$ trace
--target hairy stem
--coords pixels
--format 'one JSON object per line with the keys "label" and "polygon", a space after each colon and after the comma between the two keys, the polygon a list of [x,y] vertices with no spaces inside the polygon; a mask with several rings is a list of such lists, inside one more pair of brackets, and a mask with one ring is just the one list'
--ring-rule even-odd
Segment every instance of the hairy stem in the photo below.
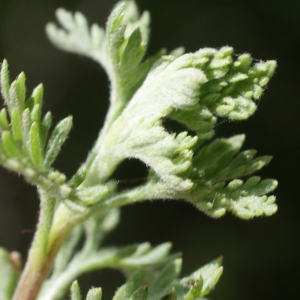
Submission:
{"label": "hairy stem", "polygon": [[41,211],[37,230],[31,247],[29,253],[26,265],[14,295],[13,300],[35,300],[45,279],[51,270],[54,260],[59,249],[65,238],[76,224],[86,217],[80,216],[75,216],[64,204],[60,203],[54,214],[55,200],[51,198],[42,197]]}
{"label": "hairy stem", "polygon": [[46,275],[44,270],[40,267],[44,264],[45,257],[47,256],[48,238],[52,223],[55,206],[55,199],[47,196],[45,191],[39,190],[40,198],[41,199],[39,219],[33,241],[29,252],[27,261],[13,298],[13,300],[30,299],[34,299],[33,297],[36,295],[43,280]]}
{"label": "hairy stem", "polygon": [[92,149],[87,159],[86,160],[86,166],[88,170],[89,168],[93,162],[98,152],[104,138],[110,128],[112,124],[120,114],[123,109],[124,109],[124,104],[119,101],[113,101],[115,102],[111,102],[109,109],[106,116],[104,124],[100,132],[95,144]]}

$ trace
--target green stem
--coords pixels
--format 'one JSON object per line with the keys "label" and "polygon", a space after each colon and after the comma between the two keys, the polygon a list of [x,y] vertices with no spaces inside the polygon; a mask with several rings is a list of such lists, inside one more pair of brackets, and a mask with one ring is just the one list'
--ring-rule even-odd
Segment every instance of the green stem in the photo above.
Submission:
{"label": "green stem", "polygon": [[39,190],[40,197],[41,199],[39,219],[34,237],[28,256],[24,271],[23,271],[13,298],[13,300],[25,300],[34,299],[35,295],[36,295],[45,276],[45,271],[41,269],[47,253],[48,237],[52,223],[55,206],[55,199],[47,196],[46,192]]}
{"label": "green stem", "polygon": [[68,265],[63,273],[58,276],[47,286],[46,293],[41,295],[41,300],[49,300],[60,299],[63,297],[73,281],[81,275],[88,272],[105,268],[114,268],[118,267],[114,265],[115,258],[115,254],[114,252],[95,255],[85,256],[82,252],[72,260]]}
{"label": "green stem", "polygon": [[73,228],[77,224],[85,219],[88,215],[76,215],[71,211],[62,203],[60,203],[55,212],[54,219],[53,216],[54,206],[55,202],[53,198],[44,198],[43,196],[41,203],[41,212],[37,230],[31,247],[26,265],[14,295],[13,300],[35,300],[45,279],[51,270],[54,260],[59,249],[66,237]]}
{"label": "green stem", "polygon": [[100,203],[102,206],[115,207],[119,207],[130,204],[147,200],[164,199],[174,199],[174,196],[168,192],[168,188],[163,184],[160,184],[160,182],[155,182],[149,181],[143,185],[132,189],[123,191],[118,193]]}
{"label": "green stem", "polygon": [[102,144],[103,140],[110,128],[113,123],[118,117],[121,113],[124,108],[124,102],[120,101],[112,101],[110,105],[108,112],[106,116],[104,124],[100,132],[95,144],[92,149],[86,161],[86,168],[89,169],[93,162],[98,152],[100,147]]}

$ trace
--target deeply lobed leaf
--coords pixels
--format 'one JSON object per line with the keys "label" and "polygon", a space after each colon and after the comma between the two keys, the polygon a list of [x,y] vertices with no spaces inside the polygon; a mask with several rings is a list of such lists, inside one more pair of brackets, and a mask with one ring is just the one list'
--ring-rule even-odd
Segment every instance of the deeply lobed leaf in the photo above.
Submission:
{"label": "deeply lobed leaf", "polygon": [[[154,171],[145,186],[133,193],[135,199],[139,201],[145,198],[182,198],[192,203],[210,215],[215,217],[223,215],[227,209],[240,216],[247,217],[275,212],[276,206],[271,198],[249,192],[247,196],[260,206],[262,210],[254,212],[254,206],[248,205],[249,213],[242,213],[241,202],[245,206],[245,195],[236,196],[238,188],[234,197],[225,189],[221,189],[231,180],[250,175],[271,161],[269,156],[254,158],[255,151],[249,150],[238,154],[243,142],[244,136],[237,136],[230,139],[216,140],[204,147],[199,148],[202,143],[213,137],[217,117],[224,117],[236,120],[246,119],[256,111],[256,101],[261,97],[263,90],[274,72],[276,65],[274,61],[254,63],[248,54],[234,56],[232,47],[224,47],[218,50],[210,48],[201,49],[194,53],[182,54],[180,50],[164,56],[159,55],[151,63],[147,61],[141,62],[144,55],[148,38],[149,17],[147,12],[140,17],[134,2],[121,1],[114,9],[107,22],[106,33],[94,24],[89,32],[86,21],[78,22],[77,12],[74,16],[62,10],[58,11],[58,18],[64,29],[63,32],[50,24],[48,32],[53,42],[64,49],[90,56],[99,61],[107,71],[112,84],[112,101],[120,101],[114,113],[110,114],[111,118],[91,153],[87,163],[88,169],[81,186],[92,186],[105,183],[120,163],[127,158],[138,158]],[[197,135],[191,137],[185,132],[177,134],[169,134],[162,125],[165,118],[175,119]],[[265,195],[277,186],[273,180],[272,189],[267,189]],[[155,189],[154,193],[149,192],[150,186]],[[147,190],[147,196],[142,193]],[[80,40],[81,35],[86,36]]]}
{"label": "deeply lobed leaf", "polygon": [[112,87],[111,102],[117,102],[120,112],[131,98],[134,93],[142,83],[152,63],[152,59],[141,62],[146,50],[148,39],[150,18],[148,12],[143,13],[141,17],[134,1],[120,1],[115,7],[108,20],[106,27],[106,31],[94,23],[89,30],[85,17],[77,11],[74,15],[60,8],[57,12],[57,18],[64,29],[60,29],[52,23],[47,25],[47,33],[50,39],[55,45],[64,50],[85,55],[99,62],[104,68],[108,74]]}
{"label": "deeply lobed leaf", "polygon": [[[179,279],[178,278],[181,268],[181,260],[177,259],[167,265],[161,270],[158,272],[153,272],[153,270],[142,269],[136,270],[123,286],[119,288],[114,297],[113,300],[129,299],[152,300],[174,299],[179,300],[195,300],[208,294],[214,287],[222,274],[221,259],[215,260],[186,277]],[[138,294],[140,298],[136,298]]]}

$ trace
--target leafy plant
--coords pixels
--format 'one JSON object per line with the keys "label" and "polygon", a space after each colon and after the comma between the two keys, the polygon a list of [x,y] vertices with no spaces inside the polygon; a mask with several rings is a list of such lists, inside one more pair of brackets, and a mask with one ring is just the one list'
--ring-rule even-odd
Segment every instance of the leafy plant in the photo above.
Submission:
{"label": "leafy plant", "polygon": [[[99,63],[106,71],[111,83],[109,110],[103,127],[93,148],[85,161],[70,180],[52,166],[72,126],[72,117],[65,118],[52,129],[51,112],[42,115],[43,85],[39,85],[27,99],[24,72],[10,84],[8,66],[4,59],[1,69],[1,90],[5,105],[0,114],[0,163],[7,169],[22,175],[27,182],[36,186],[40,197],[40,208],[39,221],[24,270],[20,272],[20,259],[14,251],[11,255],[4,249],[0,249],[0,290],[0,299],[44,299],[61,299],[70,289],[72,300],[81,299],[80,289],[76,278],[82,274],[96,269],[113,268],[124,270],[128,276],[126,283],[117,290],[113,300],[130,299],[146,300],[169,299],[187,300],[203,299],[214,287],[222,273],[221,259],[216,259],[188,276],[180,279],[181,261],[179,254],[170,254],[171,243],[155,246],[145,243],[122,247],[101,247],[102,239],[118,225],[120,207],[131,203],[159,199],[184,199],[211,217],[218,218],[228,211],[243,219],[274,214],[277,209],[274,196],[266,196],[278,186],[274,179],[261,180],[259,176],[250,176],[271,161],[269,156],[255,157],[256,151],[252,150],[240,151],[245,137],[240,135],[225,139],[213,139],[215,126],[218,118],[228,118],[232,120],[245,120],[256,111],[256,103],[274,72],[276,65],[274,61],[254,63],[248,54],[234,55],[232,47],[224,47],[220,49],[205,48],[193,53],[185,53],[181,48],[168,53],[163,49],[152,57],[145,58],[149,32],[149,15],[146,11],[140,16],[134,1],[121,1],[115,7],[108,20],[105,30],[94,24],[90,28],[83,14],[77,13],[73,14],[58,8],[57,15],[61,28],[52,23],[47,25],[47,33],[52,42],[61,49],[89,57]],[[125,158],[136,158],[146,164],[149,170],[146,182],[136,187],[119,192],[112,174]],[[187,130],[179,133],[169,133],[164,127],[164,119],[172,119],[184,125]],[[102,288],[91,288],[85,299],[102,299]]]}

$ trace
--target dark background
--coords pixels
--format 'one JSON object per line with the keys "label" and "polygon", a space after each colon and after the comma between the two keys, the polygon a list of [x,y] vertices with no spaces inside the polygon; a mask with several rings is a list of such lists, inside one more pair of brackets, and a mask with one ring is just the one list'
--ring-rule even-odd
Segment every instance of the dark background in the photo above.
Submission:
{"label": "dark background", "polygon": [[[299,93],[300,79],[300,0],[255,0],[249,1],[225,0],[137,0],[139,7],[150,11],[152,16],[150,54],[163,47],[170,49],[184,45],[187,51],[195,51],[202,47],[220,47],[226,45],[233,46],[236,53],[249,52],[256,59],[277,59],[278,69],[259,105],[258,112],[245,123],[226,122],[217,127],[217,135],[226,137],[239,133],[247,133],[245,148],[255,148],[260,155],[271,154],[275,156],[270,165],[260,172],[260,176],[278,178],[279,186],[276,192],[279,211],[272,217],[244,221],[228,215],[218,220],[210,219],[187,203],[178,201],[157,201],[123,207],[120,227],[107,239],[106,244],[126,245],[130,243],[148,241],[154,244],[172,240],[174,251],[182,251],[184,260],[182,274],[186,275],[202,265],[220,255],[224,255],[224,273],[216,289],[210,296],[213,300],[298,299],[299,281],[299,216],[300,202],[297,195],[299,188],[299,123],[300,97]],[[109,84],[105,75],[98,65],[88,59],[61,52],[49,43],[44,32],[45,23],[54,20],[54,10],[59,7],[82,11],[90,20],[103,26],[115,1],[94,0],[68,1],[0,0],[0,59],[7,58],[10,64],[11,77],[15,78],[23,70],[27,76],[27,85],[29,92],[42,81],[45,87],[45,110],[52,110],[55,122],[70,114],[74,116],[74,128],[56,163],[56,167],[70,176],[84,160],[98,133],[106,113]],[[33,234],[21,234],[20,230],[35,227],[38,202],[35,189],[27,185],[16,175],[0,169],[0,244],[10,250],[19,250],[25,257]],[[82,277],[80,282],[103,287],[105,300],[110,298],[117,286],[121,285],[123,278],[117,272],[109,271]],[[145,168],[134,160],[125,163],[117,173],[119,179],[144,177]]]}

